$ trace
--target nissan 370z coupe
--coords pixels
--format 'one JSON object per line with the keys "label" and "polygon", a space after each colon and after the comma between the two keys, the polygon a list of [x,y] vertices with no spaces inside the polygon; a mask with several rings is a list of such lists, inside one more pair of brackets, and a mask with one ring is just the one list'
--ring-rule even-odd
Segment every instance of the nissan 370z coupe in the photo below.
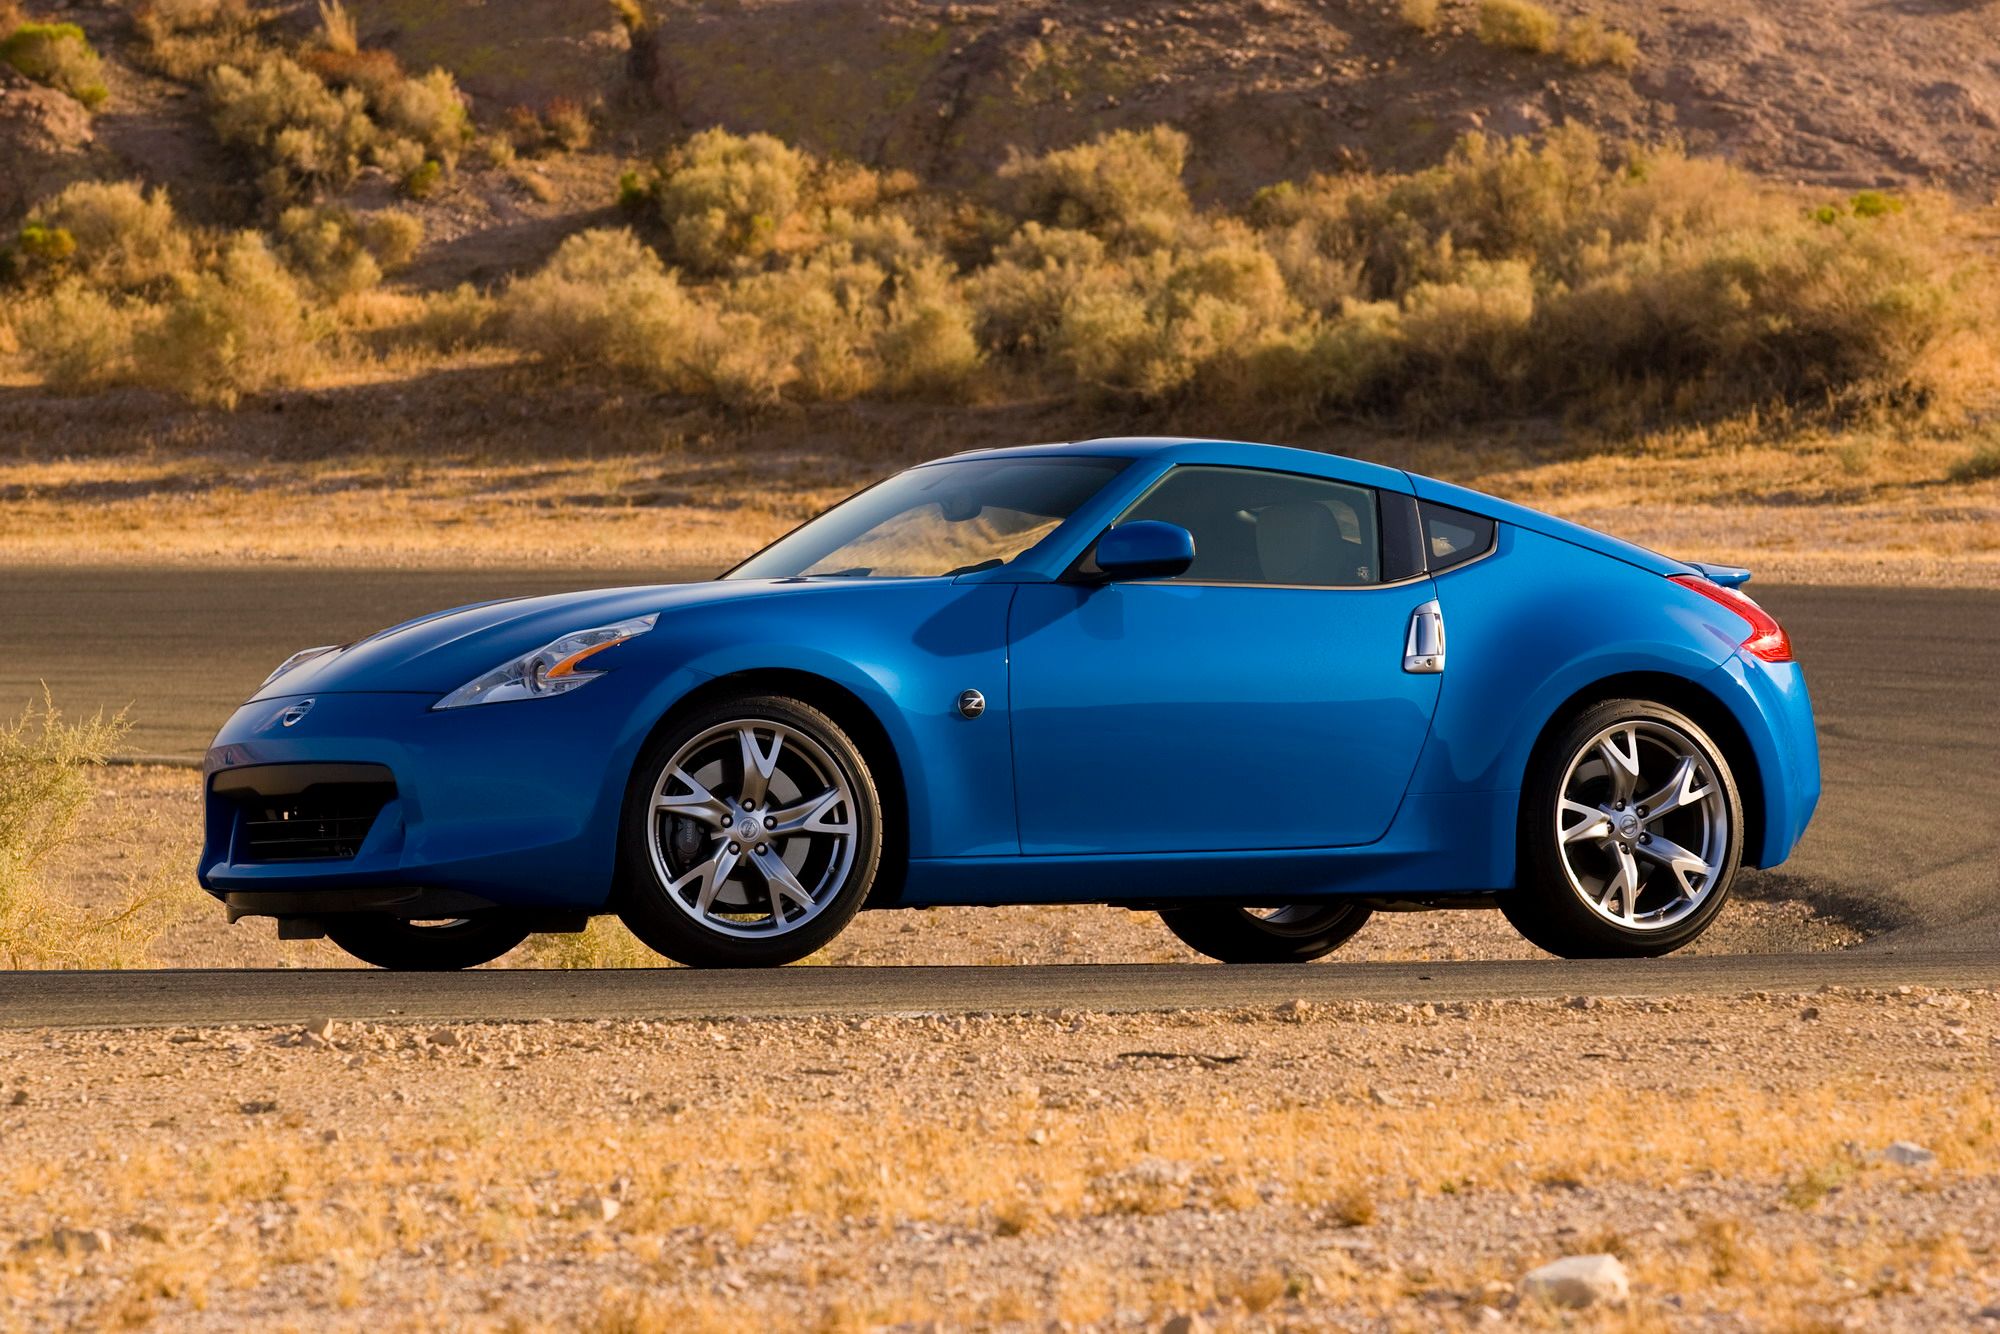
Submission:
{"label": "nissan 370z coupe", "polygon": [[1811,817],[1821,781],[1808,693],[1784,629],[1739,589],[1748,571],[1684,563],[1488,496],[1381,466],[1287,448],[1196,440],[1118,439],[965,454],[905,471],[829,510],[715,581],[505,600],[425,616],[346,645],[294,654],[224,726],[206,757],[206,836],[199,878],[232,914],[276,916],[285,937],[328,936],[360,959],[391,968],[460,968],[494,959],[536,931],[574,930],[611,911],[657,951],[693,966],[783,965],[825,946],[861,908],[1092,902],[1155,911],[1193,949],[1229,962],[1307,961],[1333,951],[1380,909],[1498,906],[1529,940],[1562,956],[1657,956],[1689,943],[1717,917],[1740,867],[1783,862]]}

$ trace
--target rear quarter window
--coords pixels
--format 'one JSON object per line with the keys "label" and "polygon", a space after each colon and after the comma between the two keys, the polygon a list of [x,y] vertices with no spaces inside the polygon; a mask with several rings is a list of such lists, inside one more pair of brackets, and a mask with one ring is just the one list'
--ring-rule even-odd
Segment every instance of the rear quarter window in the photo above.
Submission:
{"label": "rear quarter window", "polygon": [[1430,502],[1421,502],[1419,507],[1428,569],[1432,573],[1442,572],[1483,555],[1492,549],[1497,535],[1497,524],[1490,518]]}

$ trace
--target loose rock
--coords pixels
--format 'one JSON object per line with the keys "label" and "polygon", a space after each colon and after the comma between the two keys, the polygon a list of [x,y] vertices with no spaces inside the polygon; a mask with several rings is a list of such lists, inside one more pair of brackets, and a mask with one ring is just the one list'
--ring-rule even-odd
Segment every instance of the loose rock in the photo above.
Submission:
{"label": "loose rock", "polygon": [[1936,1155],[1928,1149],[1909,1141],[1897,1141],[1890,1144],[1882,1153],[1883,1160],[1894,1165],[1918,1168],[1927,1168],[1936,1165]]}
{"label": "loose rock", "polygon": [[1629,1279],[1623,1264],[1616,1256],[1607,1253],[1564,1257],[1535,1269],[1524,1276],[1520,1287],[1524,1296],[1557,1306],[1575,1309],[1623,1303],[1629,1296]]}

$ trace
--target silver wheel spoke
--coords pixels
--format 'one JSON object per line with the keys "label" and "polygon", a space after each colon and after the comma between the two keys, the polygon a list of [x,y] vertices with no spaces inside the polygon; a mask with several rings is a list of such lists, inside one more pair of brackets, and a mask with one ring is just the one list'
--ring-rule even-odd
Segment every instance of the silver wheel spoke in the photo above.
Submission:
{"label": "silver wheel spoke", "polygon": [[1622,749],[1616,744],[1618,734],[1608,735],[1598,743],[1598,752],[1607,765],[1615,798],[1629,802],[1632,798],[1641,773],[1636,730],[1628,727],[1622,732],[1625,745]]}
{"label": "silver wheel spoke", "polygon": [[845,804],[845,794],[837,787],[789,807],[771,810],[767,818],[767,826],[773,836],[786,836],[800,833],[851,834],[854,830],[851,814],[837,818],[829,814]]}
{"label": "silver wheel spoke", "polygon": [[1614,853],[1618,871],[1607,883],[1603,894],[1598,901],[1598,907],[1611,914],[1613,900],[1618,901],[1618,910],[1615,915],[1629,924],[1635,918],[1640,879],[1636,861],[1627,849],[1619,846]]}
{"label": "silver wheel spoke", "polygon": [[721,883],[727,879],[740,859],[740,853],[730,851],[728,844],[719,847],[709,859],[698,864],[668,884],[668,891],[685,904],[684,891],[691,885],[697,885],[697,896],[692,906],[697,916],[706,916],[710,911]]}
{"label": "silver wheel spoke", "polygon": [[654,804],[655,811],[683,816],[717,828],[724,827],[730,822],[732,815],[725,803],[683,768],[675,767],[668,776],[689,788],[687,793],[679,795],[663,795],[657,798]]}
{"label": "silver wheel spoke", "polygon": [[740,797],[749,806],[763,802],[767,794],[770,782],[776,772],[779,755],[783,747],[783,734],[773,730],[767,750],[761,745],[754,726],[744,725],[739,729],[743,774]]}
{"label": "silver wheel spoke", "polygon": [[813,897],[774,849],[766,848],[753,862],[754,867],[765,880],[772,893],[776,909],[776,899],[788,899],[795,903],[807,914],[811,914],[816,907]]}
{"label": "silver wheel spoke", "polygon": [[1578,823],[1564,829],[1561,834],[1562,842],[1567,843],[1583,840],[1601,840],[1611,837],[1613,831],[1609,817],[1599,808],[1564,798],[1560,804],[1563,818],[1579,817]]}
{"label": "silver wheel spoke", "polygon": [[1691,895],[1697,888],[1691,877],[1706,878],[1712,871],[1710,864],[1700,856],[1660,836],[1654,835],[1636,847],[1638,855],[1666,866],[1673,874],[1682,893]]}
{"label": "silver wheel spoke", "polygon": [[1670,779],[1655,793],[1640,800],[1639,805],[1644,807],[1646,820],[1652,820],[1673,811],[1697,804],[1715,790],[1713,785],[1699,786],[1701,779],[1699,765],[1693,756],[1683,756]]}

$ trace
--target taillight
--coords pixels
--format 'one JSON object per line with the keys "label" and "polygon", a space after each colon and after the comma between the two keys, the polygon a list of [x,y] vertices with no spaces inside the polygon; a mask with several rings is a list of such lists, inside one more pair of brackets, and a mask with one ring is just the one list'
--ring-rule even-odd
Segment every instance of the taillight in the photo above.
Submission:
{"label": "taillight", "polygon": [[1739,645],[1742,652],[1771,663],[1793,661],[1793,648],[1788,635],[1780,623],[1758,604],[1746,595],[1697,575],[1670,575],[1673,581],[1719,604],[1743,618],[1750,626],[1750,635]]}

